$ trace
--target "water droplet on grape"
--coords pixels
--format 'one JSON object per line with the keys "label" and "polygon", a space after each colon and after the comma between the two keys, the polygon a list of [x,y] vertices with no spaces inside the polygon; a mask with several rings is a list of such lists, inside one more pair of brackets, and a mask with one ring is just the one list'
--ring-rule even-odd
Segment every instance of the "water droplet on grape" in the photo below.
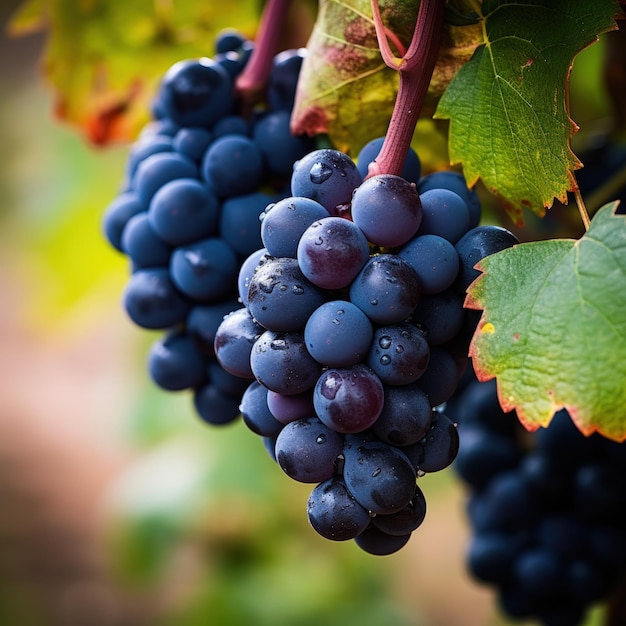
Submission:
{"label": "water droplet on grape", "polygon": [[339,325],[340,323],[340,321],[336,318],[335,317],[332,321],[333,324],[335,325]]}
{"label": "water droplet on grape", "polygon": [[326,164],[321,162],[317,162],[311,167],[310,172],[310,179],[313,184],[320,184],[324,182],[330,178],[333,172],[332,168]]}
{"label": "water droplet on grape", "polygon": [[417,472],[417,477],[420,478],[424,477],[426,474],[427,473],[420,469],[418,469]]}
{"label": "water droplet on grape", "polygon": [[376,306],[378,304],[378,300],[376,299],[372,299],[370,302],[371,305]]}
{"label": "water droplet on grape", "polygon": [[321,444],[325,443],[327,438],[325,434],[321,433],[323,434],[318,435],[316,439],[316,443]]}
{"label": "water droplet on grape", "polygon": [[293,285],[292,288],[292,292],[296,295],[300,295],[304,294],[305,290],[304,289],[301,285]]}
{"label": "water droplet on grape", "polygon": [[385,354],[386,355],[381,356],[380,361],[381,365],[389,365],[391,362],[391,358],[389,355]]}
{"label": "water droplet on grape", "polygon": [[389,336],[385,335],[379,338],[379,346],[383,349],[387,349],[391,346],[392,342],[392,338]]}
{"label": "water droplet on grape", "polygon": [[404,349],[405,348],[401,345],[397,345],[395,349],[396,353],[400,354],[403,353]]}
{"label": "water droplet on grape", "polygon": [[270,344],[270,348],[274,350],[286,350],[288,346],[287,347],[287,342],[283,339],[273,339]]}
{"label": "water droplet on grape", "polygon": [[377,477],[381,472],[382,471],[381,468],[376,468],[372,473],[372,477]]}

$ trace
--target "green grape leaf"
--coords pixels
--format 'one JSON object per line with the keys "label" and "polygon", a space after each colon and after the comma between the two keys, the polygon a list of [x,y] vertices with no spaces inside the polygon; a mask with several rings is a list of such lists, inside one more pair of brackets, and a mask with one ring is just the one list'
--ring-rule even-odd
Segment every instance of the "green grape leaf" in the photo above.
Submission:
{"label": "green grape leaf", "polygon": [[577,189],[573,172],[582,165],[570,148],[570,140],[578,126],[569,118],[567,96],[569,75],[575,54],[596,40],[600,34],[616,27],[614,16],[619,12],[616,0],[596,0],[592,5],[586,0],[485,0],[479,10],[484,43],[477,48],[471,60],[458,71],[440,100],[434,117],[450,120],[449,145],[450,159],[453,164],[462,163],[465,176],[471,187],[480,178],[491,191],[503,200],[514,223],[523,224],[522,207],[526,206],[542,217],[555,199],[567,203],[567,192]]}
{"label": "green grape leaf", "polygon": [[112,2],[105,0],[78,2],[74,0],[29,0],[22,4],[9,23],[9,33],[18,36],[41,30],[47,30],[47,40],[42,63],[43,74],[56,93],[55,111],[60,119],[80,128],[93,144],[106,144],[113,141],[133,139],[149,117],[150,103],[160,78],[173,63],[182,59],[214,55],[213,42],[218,31],[234,25],[248,36],[253,34],[259,19],[259,3],[255,0],[235,0],[225,3],[199,2],[156,2],[152,0],[137,0],[133,2]]}
{"label": "green grape leaf", "polygon": [[519,244],[483,259],[476,267],[483,272],[469,287],[466,302],[467,308],[484,309],[469,350],[477,376],[482,381],[496,377],[500,404],[505,411],[516,410],[519,420],[529,431],[548,425],[556,411],[565,408],[581,432],[588,435],[596,431],[619,442],[626,439],[626,271],[626,216],[615,213],[618,202],[601,207],[592,220],[589,229],[579,240],[558,239]]}
{"label": "green grape leaf", "polygon": [[[384,64],[379,49],[369,0],[320,0],[317,19],[307,45],[308,53],[302,66],[291,126],[296,134],[327,134],[335,147],[351,154],[357,154],[360,148],[371,139],[386,134],[398,87],[398,74]],[[434,112],[437,101],[458,69],[469,59],[480,40],[481,30],[480,24],[459,27],[448,23],[444,29],[442,45],[422,114],[429,117]],[[392,36],[390,40],[393,48],[395,38],[405,49],[411,42],[419,0],[379,0],[382,18]],[[463,7],[464,2],[457,0],[453,4]]]}

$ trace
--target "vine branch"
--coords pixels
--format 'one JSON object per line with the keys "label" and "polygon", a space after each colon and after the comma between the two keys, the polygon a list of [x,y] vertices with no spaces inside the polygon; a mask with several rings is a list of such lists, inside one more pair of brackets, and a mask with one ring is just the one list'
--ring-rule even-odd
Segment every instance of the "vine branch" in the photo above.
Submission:
{"label": "vine branch", "polygon": [[366,178],[383,173],[388,174],[400,175],[428,89],[439,51],[445,11],[445,0],[421,0],[416,23],[411,42],[407,51],[402,57],[396,57],[391,50],[377,0],[371,0],[371,4],[379,47],[384,61],[387,66],[399,72],[399,87],[391,118],[381,151],[370,167]]}
{"label": "vine branch", "polygon": [[278,51],[278,42],[286,20],[287,14],[291,4],[291,0],[267,0],[262,13],[254,48],[246,66],[238,77],[235,84],[235,92],[241,101],[244,109],[251,107],[262,98],[271,70],[274,56]]}

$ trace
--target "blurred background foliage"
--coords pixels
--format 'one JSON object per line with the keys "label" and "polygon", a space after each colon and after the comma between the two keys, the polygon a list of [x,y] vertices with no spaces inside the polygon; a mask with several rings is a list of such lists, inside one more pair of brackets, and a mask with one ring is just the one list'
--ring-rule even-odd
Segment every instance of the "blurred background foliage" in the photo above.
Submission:
{"label": "blurred background foliage", "polygon": [[[467,533],[463,510],[463,490],[450,470],[426,478],[423,487],[430,508],[425,523],[402,552],[386,559],[365,555],[352,542],[335,544],[317,536],[306,522],[305,503],[311,486],[295,484],[278,469],[257,437],[240,423],[222,428],[205,426],[193,413],[190,395],[161,392],[152,384],[145,369],[146,353],[155,335],[132,326],[119,304],[128,273],[124,258],[107,245],[99,229],[102,213],[121,185],[128,145],[96,148],[53,116],[53,94],[39,71],[44,38],[40,33],[12,40],[6,36],[5,25],[15,3],[2,3],[0,53],[0,298],[0,624],[27,626],[217,625],[298,626],[359,624],[363,626],[498,626],[506,623],[493,605],[491,593],[468,579],[462,560]],[[577,59],[572,76],[572,115],[583,129],[574,144],[611,132],[611,107],[602,78],[603,44],[590,47]],[[557,206],[543,224],[529,216],[528,233],[569,231],[576,208]],[[445,161],[445,145],[437,131],[426,124],[423,134],[437,147],[425,160],[432,165]],[[508,223],[499,208],[485,196],[486,221]],[[599,623],[598,610],[590,618],[589,625]]]}

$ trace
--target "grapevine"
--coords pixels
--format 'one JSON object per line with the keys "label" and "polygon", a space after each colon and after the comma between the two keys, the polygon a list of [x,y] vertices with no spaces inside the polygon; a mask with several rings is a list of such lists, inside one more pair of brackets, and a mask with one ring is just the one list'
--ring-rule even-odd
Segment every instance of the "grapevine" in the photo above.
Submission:
{"label": "grapevine", "polygon": [[[569,111],[568,81],[575,54],[624,22],[621,2],[599,0],[595,13],[576,1],[449,0],[320,2],[317,20],[306,47],[279,49],[292,1],[267,0],[254,39],[233,28],[217,35],[212,57],[183,58],[164,71],[152,99],[150,118],[131,145],[123,187],[103,213],[103,232],[110,245],[129,259],[130,276],[121,302],[136,326],[164,332],[147,355],[150,378],[167,392],[190,391],[196,415],[213,428],[240,420],[258,437],[279,470],[309,488],[305,514],[312,531],[333,542],[352,542],[365,553],[384,557],[401,551],[426,519],[428,475],[451,468],[465,489],[471,538],[465,556],[470,576],[492,588],[503,613],[514,619],[536,618],[543,626],[582,624],[590,606],[617,597],[607,615],[617,624],[626,571],[626,500],[620,478],[626,467],[626,359],[626,227],[622,205],[626,157],[616,148],[607,185],[593,184],[594,161],[575,154],[570,143],[578,128]],[[579,210],[581,237],[553,239],[522,230],[529,212],[548,222],[555,207]],[[445,125],[451,168],[432,168],[416,127],[424,118]],[[624,132],[623,110],[615,118]]]}

